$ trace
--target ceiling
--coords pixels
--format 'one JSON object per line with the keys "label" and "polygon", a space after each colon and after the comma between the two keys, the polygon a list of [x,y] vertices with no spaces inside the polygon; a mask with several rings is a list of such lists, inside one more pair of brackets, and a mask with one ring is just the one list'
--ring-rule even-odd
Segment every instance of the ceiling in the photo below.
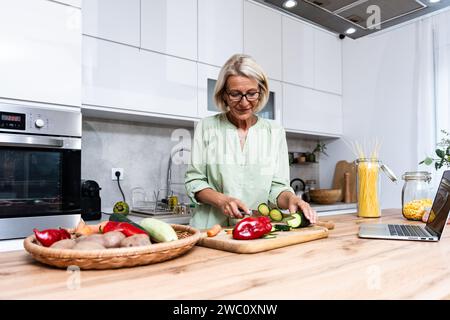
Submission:
{"label": "ceiling", "polygon": [[[435,3],[431,3],[430,0],[324,0],[296,0],[297,5],[290,9],[283,7],[283,3],[287,0],[255,0],[258,2],[301,19],[306,20],[338,34],[344,34],[352,39],[356,39],[379,31],[421,16],[450,6],[450,0],[441,0]],[[352,35],[345,32],[350,28],[354,28],[355,32]]]}

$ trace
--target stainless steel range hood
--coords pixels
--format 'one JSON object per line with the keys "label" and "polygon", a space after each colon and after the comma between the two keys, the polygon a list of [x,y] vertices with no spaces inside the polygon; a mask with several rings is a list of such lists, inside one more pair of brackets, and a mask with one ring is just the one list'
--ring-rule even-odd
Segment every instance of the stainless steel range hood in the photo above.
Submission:
{"label": "stainless steel range hood", "polygon": [[[349,37],[355,39],[390,27],[421,16],[450,6],[450,0],[441,0],[436,3],[431,3],[430,0],[324,0],[297,0],[297,6],[288,9],[283,6],[286,0],[256,0],[256,1],[299,18],[303,19],[330,30],[338,34],[344,34]],[[345,34],[349,28],[355,28],[354,34]]]}

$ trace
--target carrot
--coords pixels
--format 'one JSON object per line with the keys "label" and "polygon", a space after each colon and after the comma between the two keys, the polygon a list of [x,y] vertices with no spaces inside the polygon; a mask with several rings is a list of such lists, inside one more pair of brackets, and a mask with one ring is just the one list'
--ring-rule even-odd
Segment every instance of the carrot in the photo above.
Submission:
{"label": "carrot", "polygon": [[222,229],[221,225],[217,224],[215,225],[208,230],[207,233],[208,237],[213,237],[217,235],[221,230]]}

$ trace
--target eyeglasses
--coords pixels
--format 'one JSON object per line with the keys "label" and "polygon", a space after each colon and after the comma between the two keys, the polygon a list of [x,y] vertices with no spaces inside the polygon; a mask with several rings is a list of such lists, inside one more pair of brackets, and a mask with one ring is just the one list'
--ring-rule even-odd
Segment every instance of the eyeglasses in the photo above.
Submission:
{"label": "eyeglasses", "polygon": [[242,93],[238,91],[232,91],[230,92],[226,91],[227,95],[228,95],[230,100],[234,102],[240,102],[244,96],[246,98],[248,102],[252,102],[258,100],[259,98],[260,92],[249,92],[245,94]]}

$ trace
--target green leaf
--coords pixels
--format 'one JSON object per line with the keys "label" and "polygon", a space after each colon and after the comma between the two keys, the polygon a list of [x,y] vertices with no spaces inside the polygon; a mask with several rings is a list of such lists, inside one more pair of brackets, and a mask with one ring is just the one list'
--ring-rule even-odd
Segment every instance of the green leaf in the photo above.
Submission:
{"label": "green leaf", "polygon": [[435,169],[438,170],[442,167],[440,165],[437,161],[435,164]]}
{"label": "green leaf", "polygon": [[437,149],[436,148],[436,153],[439,158],[444,158],[445,156],[445,152],[443,150]]}
{"label": "green leaf", "polygon": [[446,151],[446,155],[449,156],[450,156],[450,146],[449,146]]}
{"label": "green leaf", "polygon": [[420,163],[419,164],[425,163],[423,164],[427,165],[431,165],[433,163],[433,159],[429,157],[428,157],[425,159]]}

